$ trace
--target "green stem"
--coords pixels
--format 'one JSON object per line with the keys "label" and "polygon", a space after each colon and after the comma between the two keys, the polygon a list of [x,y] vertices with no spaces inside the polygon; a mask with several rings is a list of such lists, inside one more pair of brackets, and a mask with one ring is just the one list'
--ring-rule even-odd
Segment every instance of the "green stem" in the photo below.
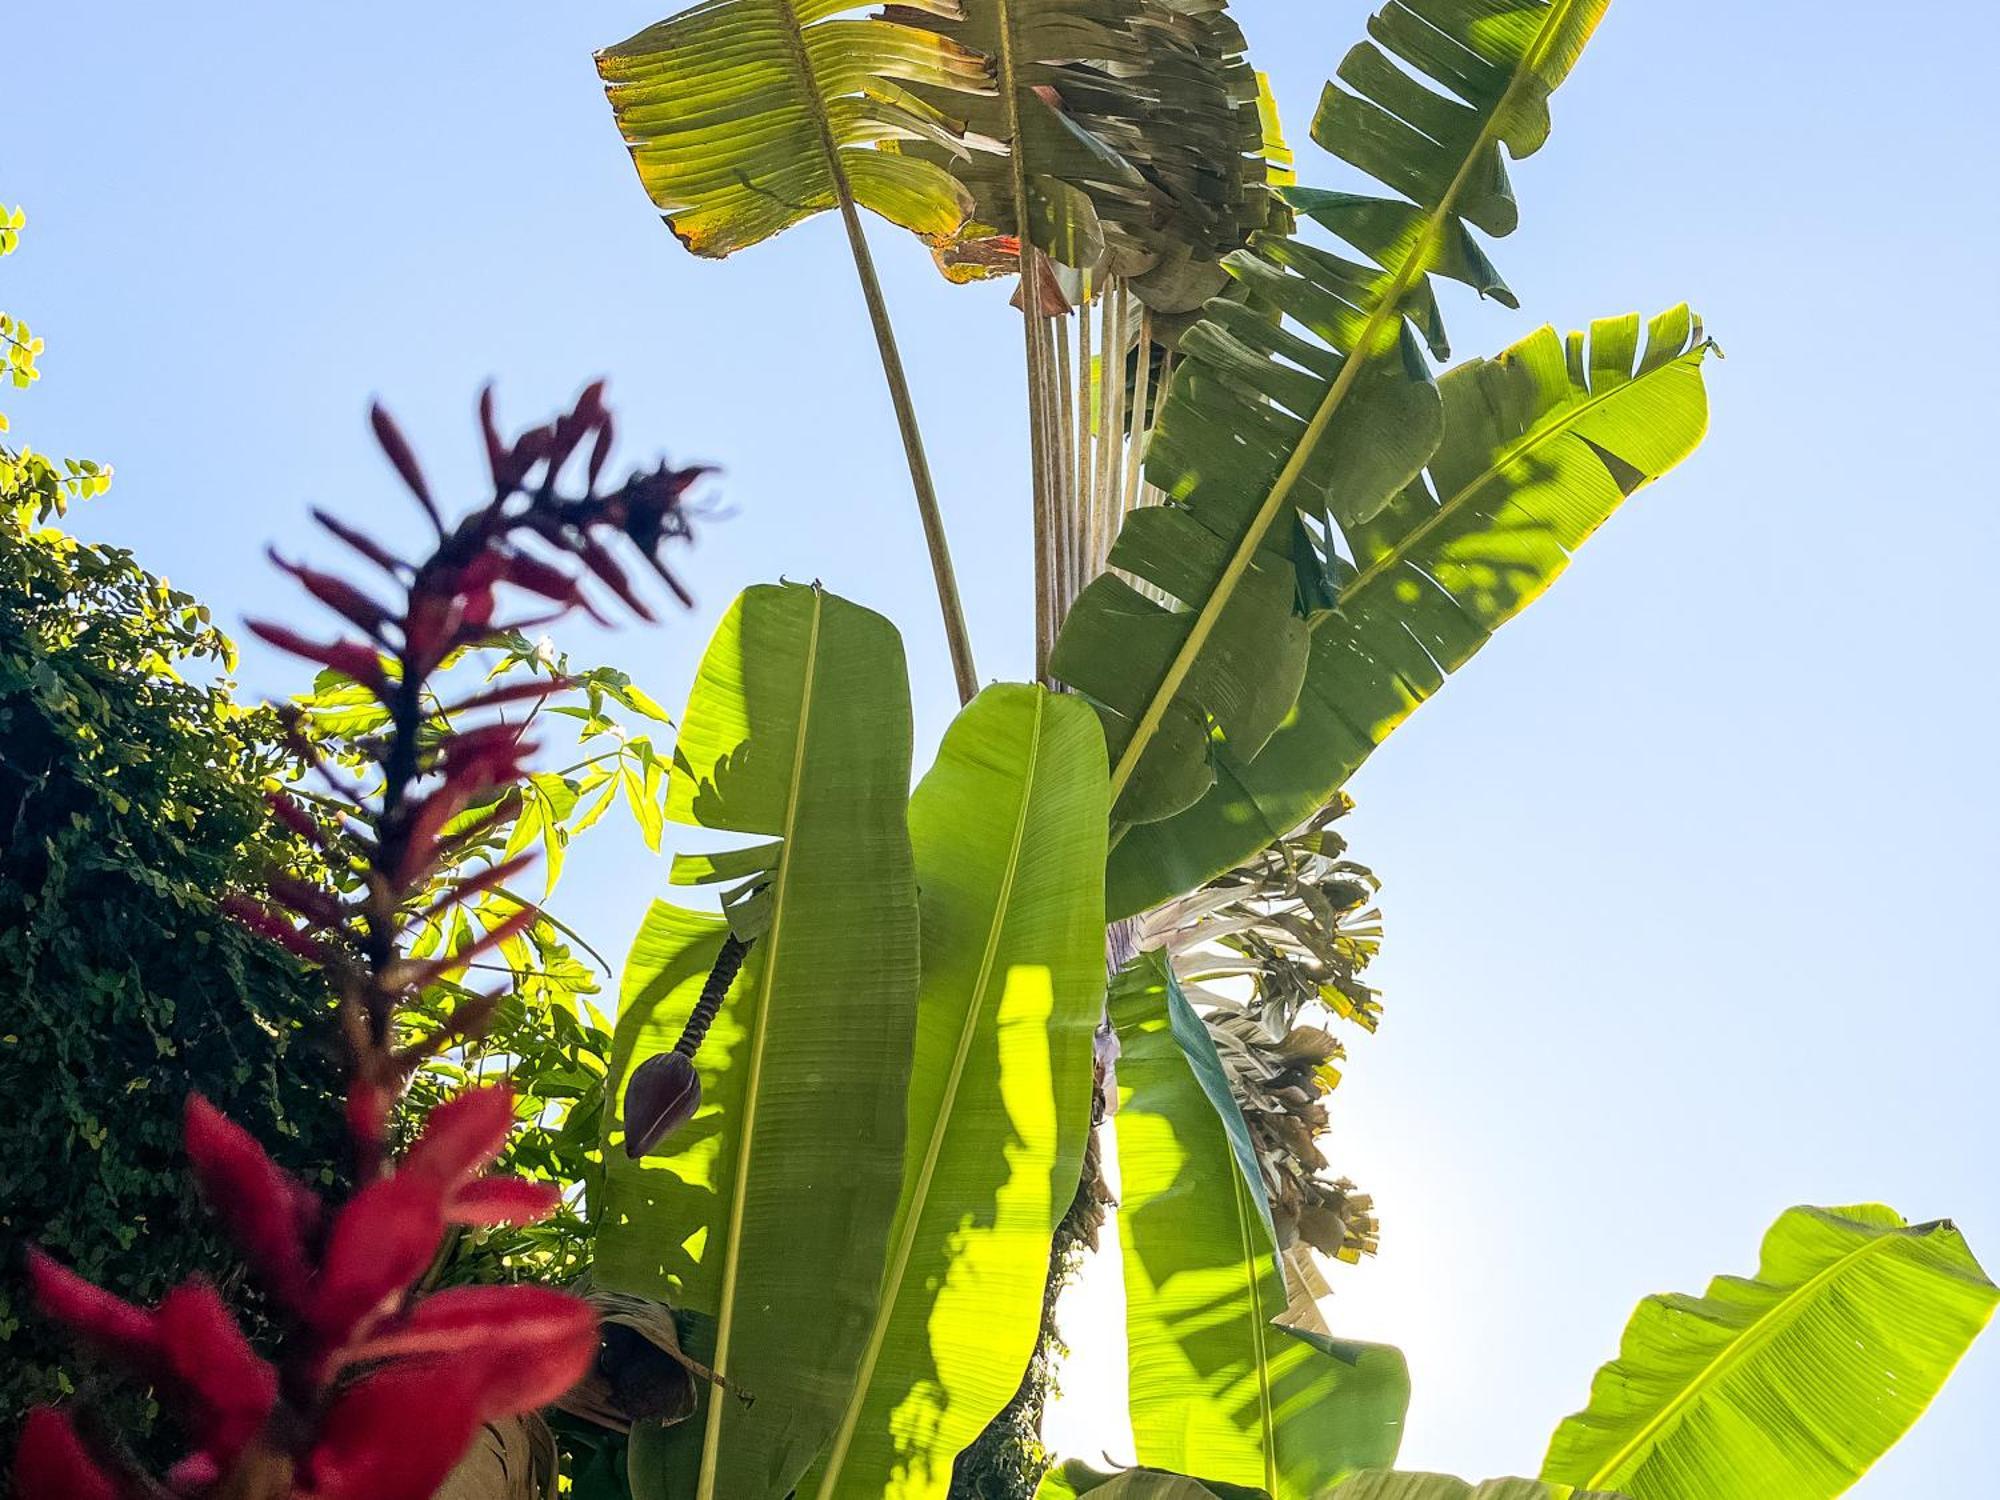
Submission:
{"label": "green stem", "polygon": [[894,408],[927,545],[960,703],[968,703],[979,689],[970,641],[948,548],[942,517],[901,357],[851,189],[823,102],[825,97],[807,51],[795,8],[789,3],[779,7],[785,20],[784,34],[806,98],[814,102],[812,116],[832,181]]}
{"label": "green stem", "polygon": [[1009,0],[998,0],[999,86],[1004,97],[1010,146],[1009,157],[1011,197],[1019,249],[1019,272],[1025,348],[1033,498],[1034,603],[1035,609],[1035,679],[1045,682],[1054,633],[1054,602],[1051,586],[1051,535],[1055,506],[1047,427],[1050,402],[1047,389],[1047,360],[1042,350],[1040,260],[1032,239],[1017,68]]}
{"label": "green stem", "polygon": [[966,624],[942,518],[907,379],[865,235],[844,173],[835,159],[834,168],[839,204],[891,397],[924,532],[957,689],[963,706],[979,691],[969,632]]}

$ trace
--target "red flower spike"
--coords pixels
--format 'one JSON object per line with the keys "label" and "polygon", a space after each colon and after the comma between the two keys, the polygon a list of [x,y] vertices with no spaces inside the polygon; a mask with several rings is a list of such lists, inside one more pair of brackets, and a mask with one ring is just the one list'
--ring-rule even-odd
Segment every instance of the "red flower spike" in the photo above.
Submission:
{"label": "red flower spike", "polygon": [[428,1500],[468,1449],[482,1421],[477,1394],[468,1381],[478,1363],[476,1356],[453,1365],[413,1364],[394,1366],[354,1383],[337,1395],[319,1426],[318,1438],[306,1460],[307,1493],[315,1500]]}
{"label": "red flower spike", "polygon": [[174,1378],[162,1395],[188,1412],[199,1447],[226,1470],[264,1428],[277,1398],[278,1384],[275,1370],[255,1354],[213,1286],[197,1279],[172,1290],[161,1303],[157,1315],[168,1362]]}
{"label": "red flower spike", "polygon": [[[448,1226],[533,1221],[561,1206],[556,1186],[481,1175],[504,1146],[514,1113],[507,1089],[475,1090],[436,1110],[401,1164],[388,1154],[390,1114],[423,1054],[487,1023],[496,1000],[468,1000],[422,1043],[400,1040],[414,987],[524,932],[541,914],[525,907],[444,961],[412,963],[394,940],[363,952],[343,940],[316,941],[314,927],[346,939],[354,911],[338,894],[279,871],[259,898],[230,897],[224,905],[246,927],[331,968],[352,1061],[346,1113],[365,1185],[328,1221],[320,1198],[271,1162],[255,1141],[198,1097],[187,1104],[186,1145],[204,1193],[299,1325],[286,1336],[282,1377],[251,1348],[211,1284],[192,1279],[150,1311],[122,1301],[38,1255],[30,1263],[39,1298],[58,1320],[136,1369],[186,1410],[196,1449],[169,1473],[172,1494],[325,1500],[426,1500],[458,1460],[483,1421],[533,1409],[563,1394],[595,1360],[600,1336],[587,1304],[542,1289],[472,1289],[412,1300]],[[285,716],[289,741],[346,809],[322,816],[283,792],[268,797],[273,816],[295,835],[349,863],[396,923],[422,898],[436,916],[500,887],[525,861],[491,859],[496,827],[519,809],[531,749],[517,725],[429,728],[425,680],[454,649],[543,623],[495,601],[501,586],[543,599],[548,619],[593,606],[594,578],[643,619],[653,618],[610,549],[623,538],[686,601],[659,552],[689,531],[679,500],[701,469],[635,473],[609,494],[597,493],[616,435],[597,381],[559,419],[507,443],[498,435],[491,389],[480,396],[480,422],[495,494],[447,530],[407,439],[379,404],[370,421],[388,459],[439,530],[434,544],[411,562],[325,511],[320,524],[404,591],[387,605],[333,573],[274,559],[358,634],[325,642],[268,621],[250,627],[267,643],[365,685],[391,713],[386,742],[373,752],[386,783],[373,793],[347,781],[313,745],[297,709]],[[96,1459],[62,1414],[31,1416],[16,1473],[29,1500],[159,1500],[169,1492],[107,1451]],[[540,699],[572,683],[538,680],[486,687],[452,711],[459,717]],[[427,899],[417,890],[441,865],[479,857],[483,868]],[[581,449],[588,478],[581,496],[561,493],[562,472]]]}
{"label": "red flower spike", "polygon": [[462,1186],[500,1154],[514,1122],[512,1089],[502,1085],[469,1089],[434,1107],[419,1137],[401,1163],[398,1175],[426,1181],[448,1192]]}
{"label": "red flower spike", "polygon": [[223,1115],[197,1093],[189,1096],[185,1116],[185,1143],[199,1187],[209,1206],[222,1220],[260,1278],[287,1307],[299,1311],[306,1303],[311,1270],[304,1234],[320,1211],[317,1197],[277,1166],[247,1132]]}
{"label": "red flower spike", "polygon": [[345,544],[393,577],[399,578],[407,572],[408,566],[384,546],[356,528],[351,527],[323,509],[315,509],[310,513],[320,525]]}
{"label": "red flower spike", "polygon": [[14,1491],[23,1500],[120,1500],[121,1486],[100,1468],[84,1446],[67,1415],[51,1407],[35,1407],[27,1416],[13,1466]]}
{"label": "red flower spike", "polygon": [[347,1351],[346,1358],[356,1364],[396,1358],[461,1357],[467,1349],[521,1359],[543,1368],[535,1376],[546,1392],[530,1392],[529,1406],[541,1406],[565,1393],[583,1371],[567,1371],[581,1345],[586,1366],[598,1340],[598,1319],[590,1305],[569,1294],[536,1286],[466,1286],[436,1293],[420,1302],[408,1316]]}
{"label": "red flower spike", "polygon": [[162,1363],[161,1337],[154,1314],[120,1298],[71,1271],[37,1249],[28,1250],[29,1275],[36,1301],[43,1312],[98,1350],[146,1374],[159,1371]]}
{"label": "red flower spike", "polygon": [[427,1269],[445,1229],[443,1186],[400,1170],[361,1189],[337,1214],[330,1232],[320,1275],[306,1318],[329,1345],[339,1345],[385,1310]]}
{"label": "red flower spike", "polygon": [[385,454],[441,533],[444,529],[442,520],[410,445],[389,413],[378,403],[373,403],[370,410],[370,421],[376,437]]}
{"label": "red flower spike", "polygon": [[533,1223],[549,1216],[561,1205],[561,1191],[556,1185],[511,1178],[483,1178],[468,1184],[450,1196],[445,1209],[447,1219],[452,1223],[471,1226]]}

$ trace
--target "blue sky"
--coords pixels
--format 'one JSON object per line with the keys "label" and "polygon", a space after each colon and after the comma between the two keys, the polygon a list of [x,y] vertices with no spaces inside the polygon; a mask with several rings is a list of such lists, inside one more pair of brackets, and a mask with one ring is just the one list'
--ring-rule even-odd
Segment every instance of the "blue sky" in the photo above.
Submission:
{"label": "blue sky", "polygon": [[[2000,25],[1987,7],[1944,0],[1916,28],[1881,6],[1620,0],[1556,107],[1551,146],[1515,173],[1524,227],[1494,252],[1525,310],[1447,300],[1459,353],[1490,352],[1534,326],[1693,300],[1730,356],[1710,369],[1715,423],[1705,449],[1601,532],[1561,584],[1428,705],[1356,779],[1355,848],[1384,877],[1386,1025],[1355,1045],[1336,1109],[1336,1162],[1377,1194],[1386,1229],[1380,1262],[1335,1276],[1341,1330],[1404,1344],[1417,1380],[1405,1461],[1474,1475],[1530,1471],[1641,1295],[1752,1269],[1761,1230],[1788,1203],[1887,1200],[1915,1220],[1951,1216],[2000,1265],[1994,873],[1992,570],[2000,529],[1976,435],[1991,430],[1994,115],[1986,101]],[[898,447],[837,223],[826,216],[724,266],[693,261],[656,222],[610,125],[588,54],[656,18],[656,3],[175,7],[15,0],[4,25],[9,74],[0,199],[27,205],[29,232],[0,296],[49,340],[43,385],[4,402],[22,439],[116,464],[116,488],[76,517],[234,617],[293,605],[259,555],[267,539],[303,545],[309,503],[401,524],[401,500],[364,434],[365,401],[377,392],[398,411],[442,486],[475,478],[472,394],[488,375],[524,425],[605,373],[630,455],[716,460],[733,518],[710,527],[686,566],[701,608],[656,630],[590,643],[675,705],[715,613],[747,582],[812,576],[897,618],[908,637],[922,743],[954,704]],[[1027,671],[1027,511],[1017,329],[994,290],[946,287],[917,246],[878,224],[873,235],[927,429],[985,677]],[[1988,1341],[1858,1495],[1961,1494],[1990,1469],[2000,1341]],[[1241,0],[1239,14],[1276,86],[1308,182],[1339,175],[1302,136],[1320,83],[1363,28],[1364,4]],[[621,947],[665,871],[617,836],[571,866],[566,906],[604,946]],[[289,669],[251,651],[245,681],[282,691]]]}

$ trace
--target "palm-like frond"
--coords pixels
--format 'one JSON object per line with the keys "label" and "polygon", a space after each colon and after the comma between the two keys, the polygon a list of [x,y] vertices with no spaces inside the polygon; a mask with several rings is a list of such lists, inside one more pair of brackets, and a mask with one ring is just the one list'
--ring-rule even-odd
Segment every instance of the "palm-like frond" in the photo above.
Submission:
{"label": "palm-like frond", "polygon": [[[1306,637],[1310,664],[1282,725],[1262,744],[1219,732],[1201,769],[1216,778],[1195,806],[1167,820],[1129,829],[1113,852],[1109,905],[1114,914],[1136,911],[1196,886],[1317,809],[1389,733],[1562,572],[1573,553],[1630,495],[1693,452],[1707,425],[1702,365],[1711,347],[1684,305],[1652,319],[1641,351],[1638,316],[1602,320],[1565,340],[1545,327],[1493,359],[1471,361],[1441,381],[1443,438],[1420,475],[1366,515],[1336,515],[1320,524],[1344,539],[1348,555],[1306,543],[1306,522],[1294,519],[1296,547],[1285,582],[1330,605],[1306,621],[1287,615],[1274,627]],[[1118,544],[1129,554],[1188,530],[1188,519],[1168,506],[1136,511]],[[1166,446],[1176,407],[1172,398],[1156,447]]]}
{"label": "palm-like frond", "polygon": [[[1200,800],[1213,780],[1207,752],[1213,735],[1247,761],[1286,719],[1304,681],[1309,644],[1294,572],[1300,548],[1314,545],[1304,518],[1331,514],[1342,525],[1369,519],[1421,468],[1440,436],[1439,402],[1411,322],[1439,347],[1443,338],[1429,279],[1434,271],[1493,291],[1498,282],[1466,226],[1504,235],[1515,225],[1501,148],[1522,156],[1546,137],[1547,98],[1571,68],[1606,0],[1524,0],[1503,9],[1487,0],[1395,0],[1372,23],[1376,39],[1350,52],[1315,121],[1314,137],[1408,199],[1348,198],[1340,231],[1373,262],[1353,262],[1286,235],[1267,235],[1226,263],[1245,289],[1245,301],[1218,301],[1181,342],[1183,359],[1146,458],[1147,478],[1169,498],[1128,518],[1110,559],[1173,601],[1165,606],[1111,574],[1090,583],[1064,622],[1051,670],[1097,702],[1105,718],[1121,826],[1158,821]],[[1389,61],[1391,51],[1436,89]]]}
{"label": "palm-like frond", "polygon": [[[1050,0],[969,0],[959,17],[890,10],[911,25],[932,25],[961,45],[995,58],[1002,87],[994,99],[935,101],[964,112],[968,150],[948,152],[922,142],[903,149],[939,162],[969,187],[977,207],[961,239],[940,252],[940,262],[955,279],[1016,270],[1019,227],[1012,176],[1016,156],[1023,172],[1030,239],[1058,264],[1091,277],[1098,292],[1113,278],[1129,278],[1148,305],[1180,311],[1197,306],[1222,285],[1217,262],[1269,221],[1257,79],[1246,59],[1243,33],[1221,4],[1199,0],[1095,0],[1083,5],[1059,5]],[[1087,284],[1067,276],[1065,302],[1080,301]]]}
{"label": "palm-like frond", "polygon": [[951,152],[962,151],[960,125],[948,112],[917,97],[916,87],[952,97],[992,88],[987,61],[935,32],[882,17],[862,17],[840,0],[706,0],[596,55],[612,107],[646,190],[675,234],[696,254],[721,257],[762,240],[847,198],[937,243],[956,235],[971,208],[971,198],[937,162],[916,155],[876,150],[884,142],[922,139]]}

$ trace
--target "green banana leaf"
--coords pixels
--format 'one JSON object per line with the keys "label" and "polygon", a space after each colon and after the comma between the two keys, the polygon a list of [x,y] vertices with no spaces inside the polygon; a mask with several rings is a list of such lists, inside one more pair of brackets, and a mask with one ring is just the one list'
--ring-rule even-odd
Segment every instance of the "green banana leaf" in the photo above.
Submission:
{"label": "green banana leaf", "polygon": [[971,209],[971,197],[936,161],[875,147],[899,140],[934,142],[946,156],[964,152],[959,121],[910,91],[919,86],[950,96],[991,89],[986,62],[929,29],[858,12],[844,0],[705,0],[597,54],[597,66],[643,184],[671,230],[696,254],[722,258],[848,199],[938,244],[954,237]]}
{"label": "green banana leaf", "polygon": [[1403,1355],[1393,1348],[1334,1342],[1274,1326],[1287,1301],[1268,1210],[1247,1135],[1205,1025],[1182,997],[1162,954],[1152,951],[1126,966],[1112,986],[1112,1017],[1121,1047],[1115,1124],[1121,1193],[1118,1216],[1127,1302],[1130,1410],[1138,1460],[1150,1467],[1263,1490],[1278,1500],[1307,1500],[1348,1471],[1393,1463],[1410,1394]]}
{"label": "green banana leaf", "polygon": [[[1218,300],[1188,334],[1145,459],[1146,478],[1168,498],[1127,518],[1110,560],[1170,601],[1165,605],[1109,572],[1081,593],[1060,632],[1050,670],[1094,701],[1105,718],[1117,826],[1153,823],[1198,802],[1212,784],[1211,736],[1248,762],[1289,716],[1306,676],[1309,640],[1294,567],[1333,548],[1307,526],[1363,523],[1390,502],[1423,466],[1442,434],[1438,397],[1412,323],[1442,358],[1445,344],[1429,274],[1463,279],[1491,296],[1507,295],[1466,225],[1505,235],[1516,221],[1500,148],[1523,157],[1547,135],[1547,99],[1575,61],[1608,0],[1525,0],[1501,10],[1488,0],[1424,0],[1417,11],[1393,3],[1370,24],[1374,39],[1350,51],[1313,124],[1313,139],[1413,201],[1330,194],[1298,199],[1367,258],[1360,264],[1285,235],[1264,234],[1224,263],[1243,288],[1242,300]],[[1445,97],[1390,60],[1390,54],[1457,98]]]}
{"label": "green banana leaf", "polygon": [[1108,813],[1105,754],[1096,718],[1083,703],[1031,685],[987,687],[954,721],[908,809],[920,893],[923,961],[903,1185],[883,1293],[846,1411],[827,1455],[800,1490],[802,1499],[905,1500],[946,1495],[957,1455],[1014,1394],[1037,1339],[1051,1237],[1075,1190],[1089,1126],[1094,1038],[1104,999],[1102,876]]}
{"label": "green banana leaf", "polygon": [[1379,1471],[1355,1476],[1331,1490],[1325,1500],[1629,1500],[1612,1492],[1579,1490],[1565,1484],[1552,1484],[1517,1478],[1493,1479],[1476,1485],[1443,1474]]}
{"label": "green banana leaf", "polygon": [[633,1440],[634,1495],[765,1500],[788,1494],[838,1425],[875,1316],[902,1173],[905,1111],[917,998],[918,914],[906,813],[912,729],[901,642],[886,619],[813,587],[782,585],[748,589],[727,612],[702,661],[673,756],[666,811],[675,822],[774,838],[744,852],[679,862],[677,879],[745,879],[720,919],[655,904],[624,974],[611,1098],[644,1058],[672,1047],[729,924],[753,946],[697,1058],[704,1099],[697,1115],[641,1163],[628,1162],[615,1125],[607,1141],[606,1203],[596,1242],[599,1283],[668,1301],[683,1314],[688,1350],[728,1379],[731,1396],[708,1395],[696,1420]]}
{"label": "green banana leaf", "polygon": [[1564,1420],[1554,1435],[1542,1472],[1544,1480],[1620,1489],[1636,1500],[1819,1500],[1847,1491],[1920,1415],[1991,1316],[2000,1296],[1953,1225],[1944,1221],[1911,1226],[1889,1208],[1873,1204],[1833,1209],[1798,1207],[1784,1213],[1765,1237],[1756,1278],[1717,1277],[1704,1297],[1670,1294],[1643,1300],[1625,1332],[1618,1358],[1597,1372],[1587,1409]]}
{"label": "green banana leaf", "polygon": [[[1392,730],[1561,573],[1576,548],[1634,492],[1685,458],[1699,444],[1708,420],[1701,365],[1712,347],[1684,304],[1651,319],[1641,355],[1638,316],[1601,320],[1565,341],[1544,327],[1498,356],[1458,366],[1440,380],[1444,438],[1420,475],[1372,517],[1344,528],[1354,561],[1329,564],[1312,586],[1335,601],[1306,627],[1311,647],[1304,686],[1285,721],[1253,757],[1232,736],[1210,747],[1216,783],[1195,806],[1167,820],[1130,828],[1116,844],[1108,877],[1110,912],[1117,918],[1199,886],[1296,825],[1324,803]],[[1126,529],[1147,531],[1140,511]]]}

